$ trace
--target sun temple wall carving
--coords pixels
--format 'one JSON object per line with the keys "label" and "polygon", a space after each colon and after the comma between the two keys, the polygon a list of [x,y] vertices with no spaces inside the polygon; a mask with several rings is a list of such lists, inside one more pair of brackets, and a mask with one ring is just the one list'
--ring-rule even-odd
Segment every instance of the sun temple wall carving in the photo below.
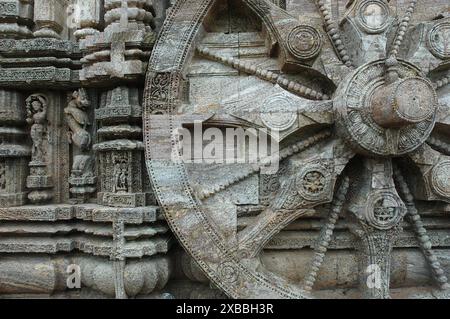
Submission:
{"label": "sun temple wall carving", "polygon": [[[0,88],[0,234],[0,295],[30,296],[105,297],[165,296],[165,286],[171,274],[173,259],[168,253],[174,241],[157,205],[144,167],[141,119],[142,92],[145,67],[160,24],[170,3],[163,1],[154,7],[151,1],[53,0],[0,2]],[[81,287],[71,287],[64,279],[73,274],[67,271],[74,265],[79,266]]]}
{"label": "sun temple wall carving", "polygon": [[0,0],[0,297],[39,296],[77,298],[269,298],[449,298],[450,250],[449,234],[450,172],[450,19],[447,0],[94,0]]}

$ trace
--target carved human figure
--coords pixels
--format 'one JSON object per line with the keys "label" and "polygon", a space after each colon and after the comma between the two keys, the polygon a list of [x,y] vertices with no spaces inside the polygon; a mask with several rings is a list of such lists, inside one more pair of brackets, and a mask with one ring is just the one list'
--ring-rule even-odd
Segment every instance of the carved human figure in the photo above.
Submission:
{"label": "carved human figure", "polygon": [[124,163],[116,163],[114,167],[114,191],[117,192],[127,192],[128,188],[128,178],[127,169]]}
{"label": "carved human figure", "polygon": [[32,148],[32,162],[45,162],[45,157],[46,151],[44,145],[46,131],[47,103],[46,99],[43,95],[35,94],[28,97],[26,101],[27,115],[27,122],[31,127],[30,135],[33,143]]}
{"label": "carved human figure", "polygon": [[64,110],[65,118],[68,125],[70,129],[69,136],[69,142],[74,144],[82,150],[86,150],[90,147],[91,143],[91,136],[86,128],[90,125],[88,116],[86,112],[86,108],[90,105],[86,92],[83,88],[73,92],[69,97],[67,106]]}
{"label": "carved human figure", "polygon": [[122,190],[126,191],[127,189],[127,174],[125,169],[123,168],[122,168],[120,173],[119,180],[119,185]]}

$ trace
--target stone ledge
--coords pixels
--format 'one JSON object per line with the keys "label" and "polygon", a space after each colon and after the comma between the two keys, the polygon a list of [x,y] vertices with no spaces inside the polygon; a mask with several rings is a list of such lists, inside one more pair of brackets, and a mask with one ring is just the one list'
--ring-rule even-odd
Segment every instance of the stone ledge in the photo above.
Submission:
{"label": "stone ledge", "polygon": [[66,68],[58,68],[49,66],[47,67],[35,67],[13,68],[4,68],[0,69],[0,86],[6,88],[19,88],[21,89],[31,87],[35,88],[38,87],[43,87],[48,88],[49,84],[51,84],[53,89],[80,87],[79,76],[79,71]]}
{"label": "stone ledge", "polygon": [[[77,250],[86,253],[98,256],[114,256],[115,244],[112,239],[108,238],[104,239],[99,237],[83,235],[69,235],[71,236],[37,237],[32,236],[22,237],[8,237],[2,236],[0,243],[0,253],[46,253],[53,254],[61,252],[71,252]],[[160,253],[167,253],[173,242],[172,236],[164,236],[125,243],[121,249],[121,256],[127,258],[140,258],[146,256],[151,256]]]}
{"label": "stone ledge", "polygon": [[125,224],[139,224],[145,222],[153,222],[163,219],[158,206],[150,206],[131,208],[118,208],[103,206],[95,204],[70,205],[66,204],[61,204],[59,205],[35,206],[31,205],[27,206],[11,207],[7,208],[3,207],[0,208],[0,220],[19,221],[46,221],[69,220],[81,220],[97,222],[112,222],[118,219],[122,219]]}

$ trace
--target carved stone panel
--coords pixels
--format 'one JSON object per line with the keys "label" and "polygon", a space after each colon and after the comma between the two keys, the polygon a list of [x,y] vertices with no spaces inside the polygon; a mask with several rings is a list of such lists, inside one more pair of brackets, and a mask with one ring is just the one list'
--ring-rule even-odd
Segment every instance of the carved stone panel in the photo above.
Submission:
{"label": "carved stone panel", "polygon": [[[433,219],[427,212],[434,204],[426,201],[449,202],[445,190],[450,172],[447,168],[448,152],[443,150],[447,142],[448,91],[443,79],[436,83],[437,74],[446,76],[448,65],[444,50],[445,16],[431,16],[422,2],[413,1],[403,4],[385,0],[339,1],[338,6],[327,1],[296,1],[277,6],[268,1],[177,0],[166,20],[149,62],[144,97],[143,110],[146,163],[154,190],[168,222],[178,239],[211,281],[231,298],[302,298],[345,297],[336,281],[324,279],[331,274],[330,256],[353,258],[354,263],[337,262],[339,268],[347,272],[346,296],[367,298],[418,297],[395,278],[395,255],[411,244],[421,250],[431,279],[423,296],[446,296],[449,290],[446,261],[437,257],[438,246],[431,241],[433,230],[424,226]],[[427,66],[410,57],[419,56],[423,46],[415,46],[411,31],[418,23],[435,23],[431,52],[440,60]],[[287,271],[282,261],[289,263],[298,260],[304,266]],[[377,285],[369,284],[373,272],[379,274]],[[441,149],[428,146],[430,140],[440,141]],[[218,17],[228,9],[228,24]],[[253,189],[258,189],[258,198],[250,200]],[[414,244],[405,239],[407,235],[414,237]],[[241,146],[238,131],[245,136]],[[242,7],[241,14],[235,13],[235,7]],[[407,286],[422,286],[418,281]],[[233,28],[237,20],[240,28]],[[263,144],[268,135],[270,142]]]}
{"label": "carved stone panel", "polygon": [[4,0],[0,0],[0,298],[183,298],[449,298],[450,248],[450,45],[448,0]]}

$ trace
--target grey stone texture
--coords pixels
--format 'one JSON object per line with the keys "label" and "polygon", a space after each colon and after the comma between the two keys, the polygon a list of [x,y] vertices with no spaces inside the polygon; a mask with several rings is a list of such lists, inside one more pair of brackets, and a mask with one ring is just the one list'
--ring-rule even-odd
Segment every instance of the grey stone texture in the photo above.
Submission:
{"label": "grey stone texture", "polygon": [[[450,20],[448,0],[4,0],[0,0],[0,298],[450,298],[450,246]],[[226,144],[229,130],[247,132],[248,144]],[[272,154],[261,154],[262,131],[269,132]],[[221,162],[222,156],[240,154],[242,161]]]}

